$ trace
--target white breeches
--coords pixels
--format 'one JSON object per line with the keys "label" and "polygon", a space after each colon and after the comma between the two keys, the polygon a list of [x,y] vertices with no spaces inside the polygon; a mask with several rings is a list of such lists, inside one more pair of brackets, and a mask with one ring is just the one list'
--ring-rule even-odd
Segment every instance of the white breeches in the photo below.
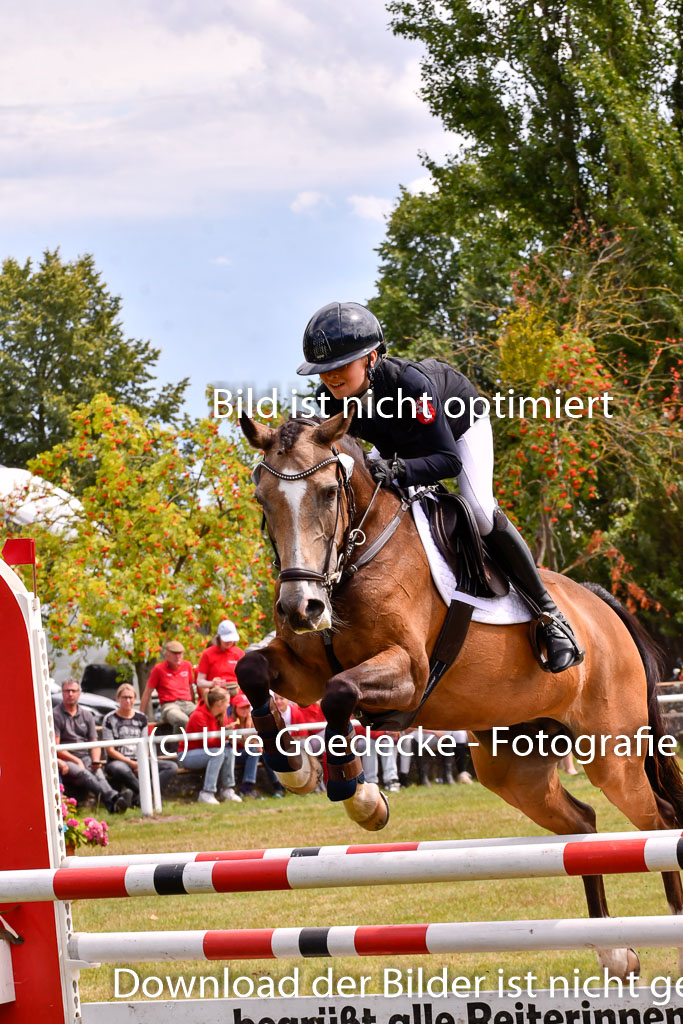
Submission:
{"label": "white breeches", "polygon": [[492,532],[494,522],[494,511],[497,504],[493,495],[493,466],[494,460],[492,431],[489,416],[476,420],[472,425],[456,442],[457,453],[462,463],[462,469],[458,477],[460,492],[470,505],[482,537]]}

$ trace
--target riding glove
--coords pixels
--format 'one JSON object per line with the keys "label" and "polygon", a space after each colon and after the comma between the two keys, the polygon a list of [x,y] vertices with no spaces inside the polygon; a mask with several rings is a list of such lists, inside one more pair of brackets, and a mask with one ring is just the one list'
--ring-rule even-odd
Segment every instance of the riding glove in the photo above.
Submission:
{"label": "riding glove", "polygon": [[378,459],[374,460],[369,463],[369,468],[375,482],[380,484],[382,488],[387,488],[391,487],[394,480],[401,484],[405,482],[405,464],[404,460],[397,457],[390,461],[385,459]]}

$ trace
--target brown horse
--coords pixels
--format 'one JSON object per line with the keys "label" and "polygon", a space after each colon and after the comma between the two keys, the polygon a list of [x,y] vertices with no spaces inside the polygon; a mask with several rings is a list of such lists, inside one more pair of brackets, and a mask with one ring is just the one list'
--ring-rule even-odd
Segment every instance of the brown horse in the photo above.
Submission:
{"label": "brown horse", "polygon": [[[360,761],[349,748],[351,715],[417,709],[425,689],[431,652],[447,610],[433,585],[427,561],[411,516],[407,513],[375,556],[354,573],[347,570],[395,518],[401,500],[391,491],[379,490],[368,512],[375,488],[360,446],[346,435],[351,420],[337,416],[321,423],[293,418],[275,430],[243,417],[242,428],[252,446],[265,452],[255,491],[283,569],[276,590],[277,637],[264,649],[247,654],[237,665],[238,678],[254,709],[254,723],[263,739],[267,758],[288,790],[309,793],[318,782],[314,761],[294,748],[268,692],[271,688],[304,707],[320,699],[327,722],[328,797],[343,802],[349,816],[368,830],[384,827],[389,812],[376,785],[364,782]],[[683,828],[683,786],[676,758],[634,749],[628,757],[614,751],[618,737],[635,737],[640,727],[649,726],[655,742],[663,732],[654,693],[657,677],[654,649],[635,619],[604,591],[587,589],[560,575],[544,571],[543,578],[554,600],[572,623],[585,654],[584,662],[556,676],[542,671],[531,650],[527,625],[498,626],[473,623],[457,660],[419,710],[414,725],[433,730],[465,728],[477,739],[472,754],[479,781],[541,826],[557,834],[595,833],[596,812],[566,791],[559,781],[556,756],[516,756],[510,743],[494,752],[494,729],[509,727],[511,732],[538,731],[539,721],[571,736],[593,736],[604,751],[584,765],[589,779],[640,830]],[[598,951],[602,966],[624,977],[639,964],[634,952],[624,949]],[[583,878],[590,916],[609,916],[601,875]],[[678,872],[665,872],[663,880],[671,912],[683,914],[683,890]],[[333,638],[333,654],[328,653],[320,633]],[[362,534],[351,534],[363,517]],[[347,564],[341,582],[336,570]]]}

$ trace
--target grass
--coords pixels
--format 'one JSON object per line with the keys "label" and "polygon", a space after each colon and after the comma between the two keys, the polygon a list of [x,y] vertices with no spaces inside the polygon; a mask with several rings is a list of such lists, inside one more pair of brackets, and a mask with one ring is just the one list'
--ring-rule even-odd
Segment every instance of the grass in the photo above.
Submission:
{"label": "grass", "polygon": [[[438,883],[289,892],[222,894],[74,902],[73,918],[77,931],[117,931],[218,929],[377,924],[577,917],[586,916],[582,882],[577,878]],[[228,804],[213,808],[205,805],[168,803],[163,817],[150,821],[119,817],[111,824],[111,853],[126,853],[266,847],[545,834],[522,815],[480,786],[433,786],[428,789],[416,786],[391,797],[391,820],[383,833],[365,833],[348,821],[342,809],[320,796]],[[429,957],[345,958],[334,961],[335,976],[372,976],[367,992],[380,991],[383,969],[423,967],[429,976],[446,966],[453,975],[487,976],[483,988],[496,987],[499,969],[507,977],[532,971],[540,988],[546,986],[550,975],[573,978],[576,967],[582,977],[595,974],[595,956],[587,951],[520,954],[481,954]],[[666,914],[668,909],[659,875],[608,876],[605,883],[613,916]],[[329,969],[330,959],[245,961],[235,965],[232,972],[244,976],[282,978],[298,965],[302,994],[309,994],[311,981]],[[601,831],[623,831],[631,826],[582,775],[564,781],[571,793],[595,806]],[[166,962],[135,965],[140,974],[174,978],[195,974],[222,977],[223,963]],[[113,999],[114,964],[81,973],[81,995],[87,1002]],[[640,950],[643,980],[676,972],[676,955],[671,949]]]}

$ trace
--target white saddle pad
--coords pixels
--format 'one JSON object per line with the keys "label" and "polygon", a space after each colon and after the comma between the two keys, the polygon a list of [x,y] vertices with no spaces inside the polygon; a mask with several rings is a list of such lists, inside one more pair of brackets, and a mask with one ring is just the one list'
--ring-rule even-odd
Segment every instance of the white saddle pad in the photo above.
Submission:
{"label": "white saddle pad", "polygon": [[459,591],[452,571],[439,551],[432,537],[428,521],[419,502],[414,502],[411,507],[415,523],[427,557],[434,583],[441,597],[448,606],[454,597],[474,607],[473,621],[498,625],[516,624],[531,621],[531,614],[526,605],[513,589],[505,597],[478,598]]}

